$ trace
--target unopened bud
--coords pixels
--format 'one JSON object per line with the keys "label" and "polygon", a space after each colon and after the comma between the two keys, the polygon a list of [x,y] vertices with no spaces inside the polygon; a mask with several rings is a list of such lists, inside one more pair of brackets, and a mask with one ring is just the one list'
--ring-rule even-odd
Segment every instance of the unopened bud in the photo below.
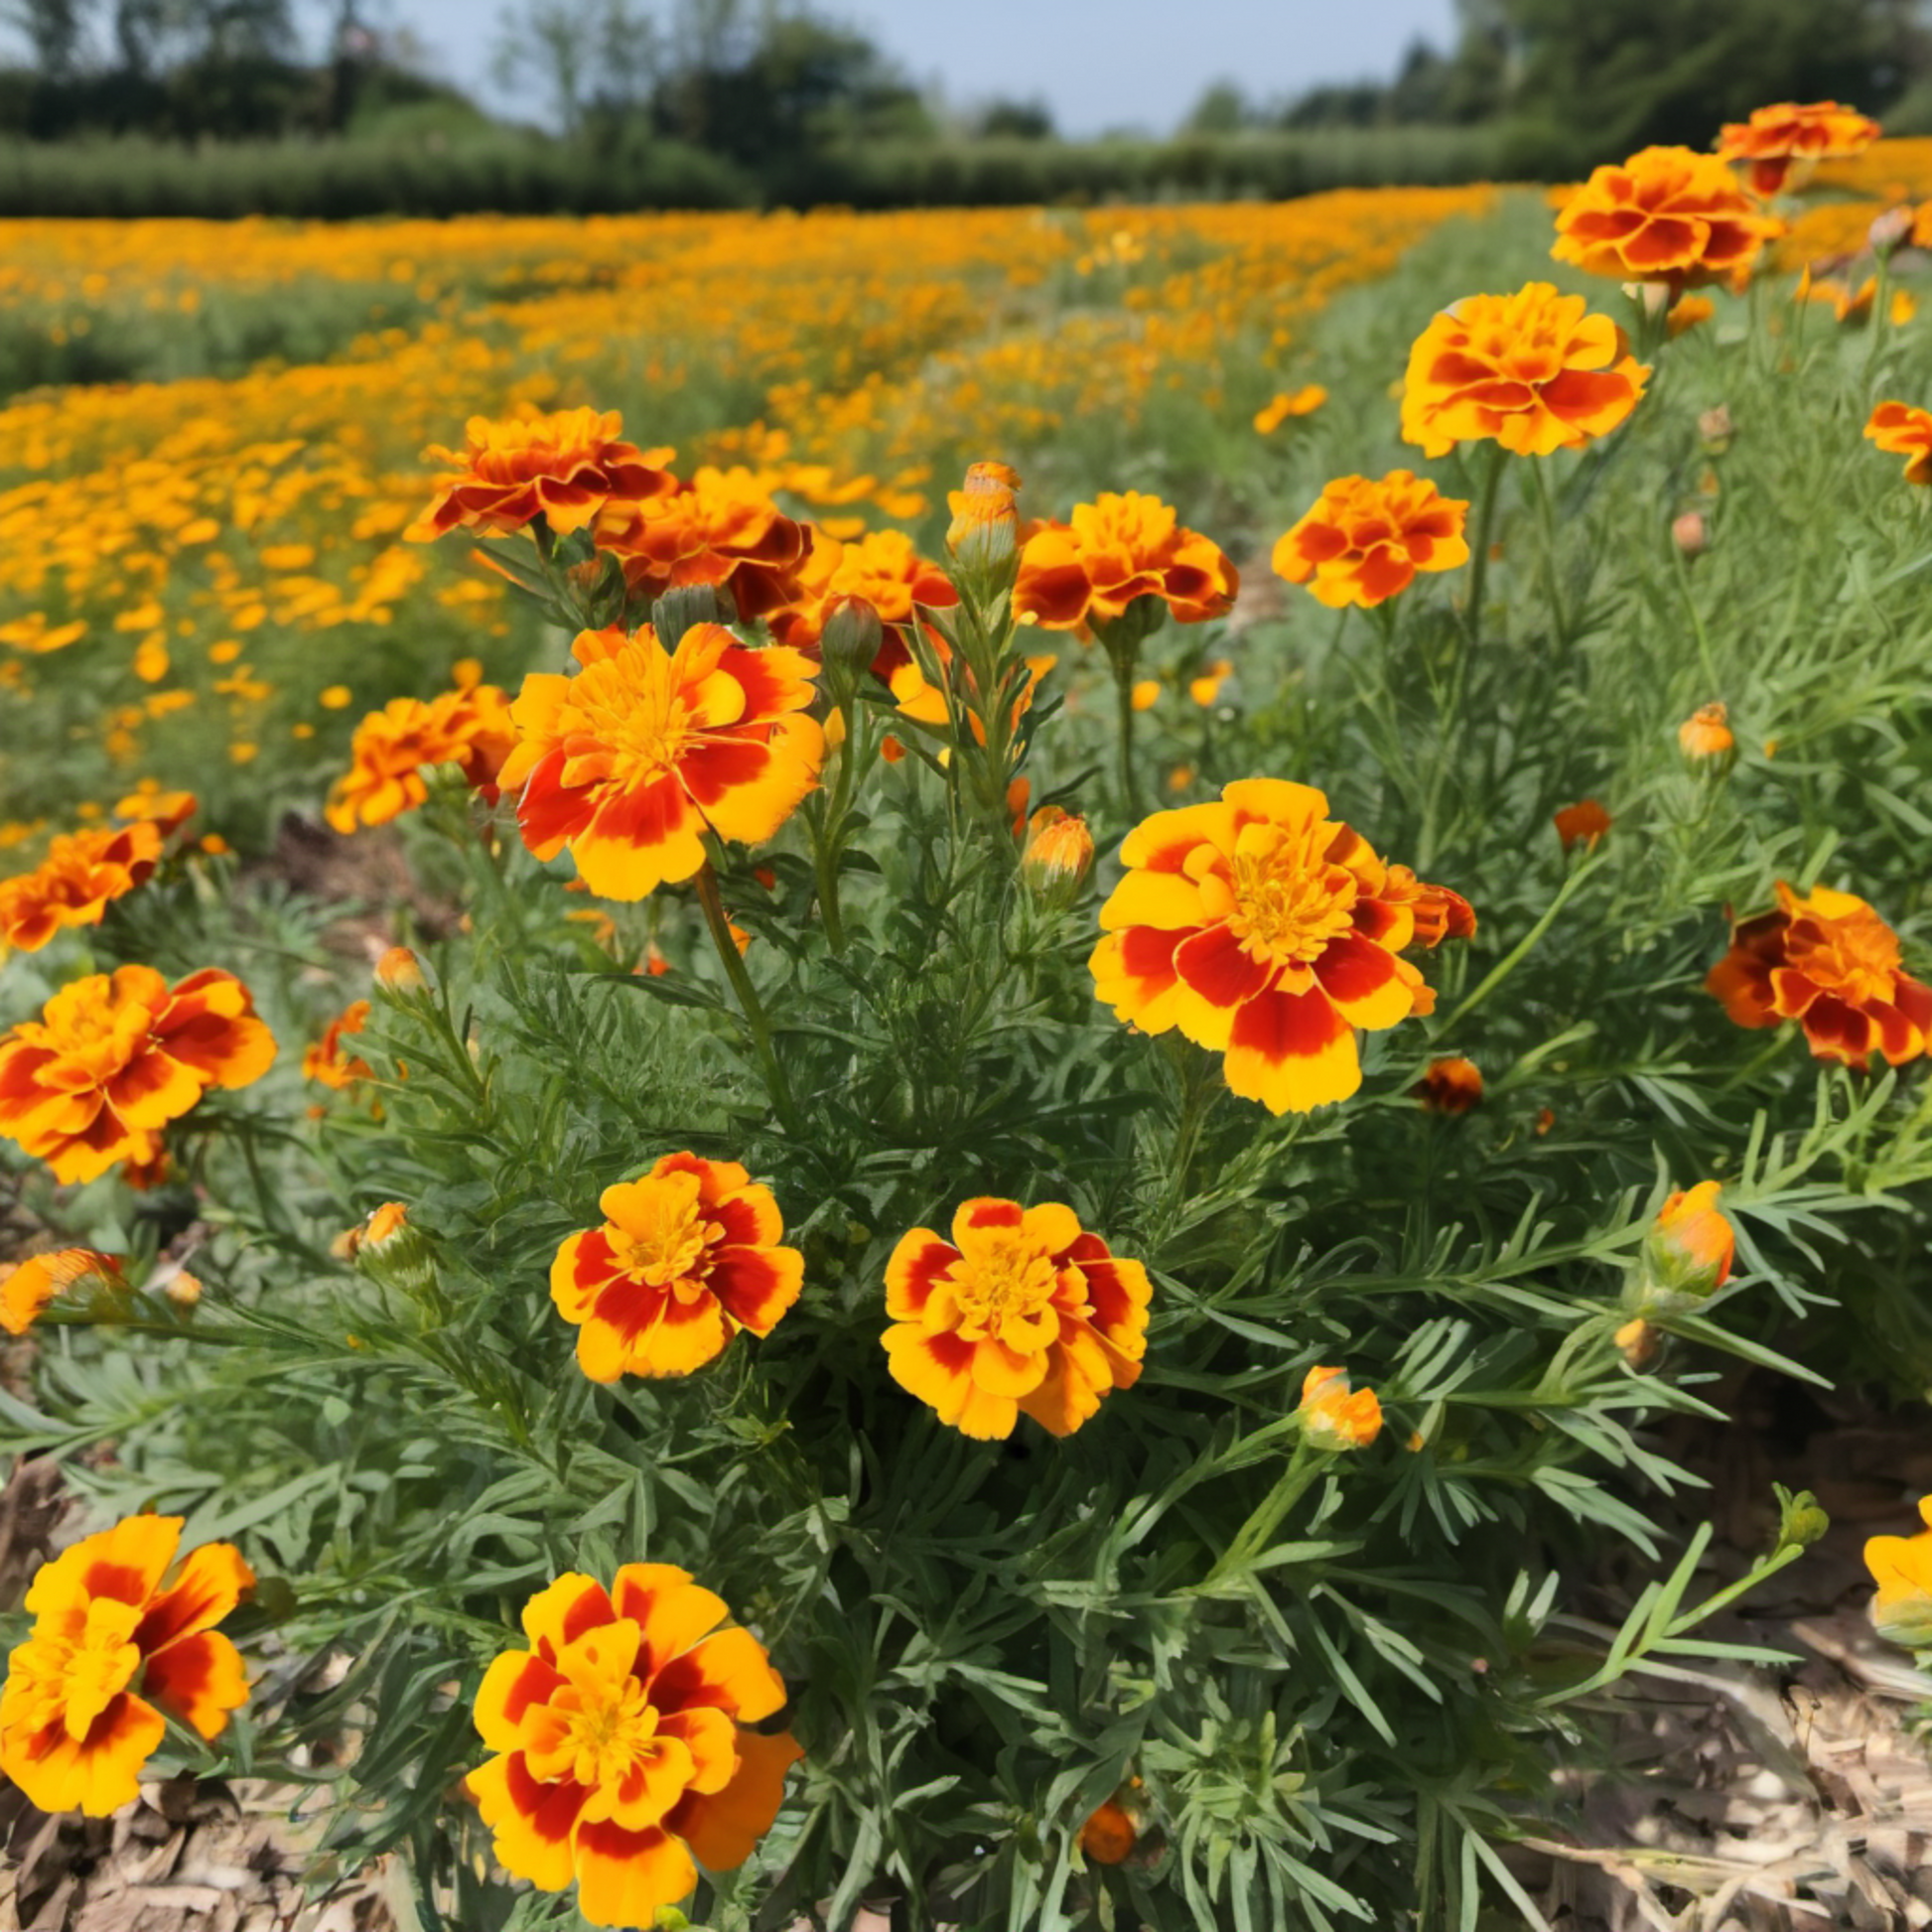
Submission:
{"label": "unopened bud", "polygon": [[674,587],[665,591],[652,606],[650,621],[657,639],[666,651],[673,651],[687,630],[701,622],[730,624],[737,620],[736,605],[714,585],[694,584]]}
{"label": "unopened bud", "polygon": [[1639,305],[1647,319],[1654,320],[1668,312],[1672,302],[1673,290],[1668,282],[1627,282],[1621,285],[1623,294]]}
{"label": "unopened bud", "polygon": [[1697,419],[1699,434],[1706,443],[1720,450],[1726,446],[1735,433],[1733,421],[1726,405],[1721,404],[1702,412]]}
{"label": "unopened bud", "polygon": [[1093,837],[1084,817],[1047,804],[1035,813],[1030,822],[1021,862],[1022,876],[1030,890],[1044,904],[1062,908],[1074,902],[1092,870],[1095,849]]}
{"label": "unopened bud", "polygon": [[1660,1332],[1648,1320],[1638,1317],[1625,1323],[1614,1332],[1613,1341],[1631,1370],[1642,1372],[1649,1367],[1661,1353],[1662,1339]]}
{"label": "unopened bud", "polygon": [[962,489],[947,495],[953,517],[946,533],[947,547],[964,568],[988,572],[1009,562],[1017,554],[1018,534],[1017,494],[1022,482],[1011,466],[996,462],[979,462],[968,467]]}
{"label": "unopened bud", "polygon": [[1636,1312],[1683,1311],[1706,1301],[1728,1281],[1734,1258],[1734,1233],[1728,1221],[1716,1207],[1722,1186],[1713,1179],[1670,1194],[1648,1232],[1629,1293]]}
{"label": "unopened bud", "polygon": [[1091,1863],[1108,1865],[1117,1865],[1123,1863],[1133,1851],[1139,1835],[1132,1817],[1117,1801],[1109,1799],[1094,1811],[1084,1823],[1079,1834],[1080,1850]]}
{"label": "unopened bud", "polygon": [[1809,1548],[1821,1540],[1830,1530],[1830,1518],[1813,1493],[1806,1489],[1794,1493],[1778,1483],[1772,1485],[1781,1513],[1775,1548]]}
{"label": "unopened bud", "polygon": [[423,990],[427,983],[418,956],[408,946],[394,946],[385,951],[375,966],[374,978],[378,987],[391,994],[405,995]]}
{"label": "unopened bud", "polygon": [[1672,538],[1678,549],[1687,559],[1699,556],[1708,548],[1708,528],[1702,513],[1692,510],[1675,517],[1671,527]]}
{"label": "unopened bud", "polygon": [[1317,1449],[1335,1452],[1369,1448],[1379,1435],[1383,1422],[1379,1400],[1372,1389],[1352,1390],[1347,1370],[1339,1367],[1315,1366],[1307,1373],[1298,1412],[1305,1440]]}
{"label": "unopened bud", "polygon": [[203,1285],[197,1277],[185,1269],[178,1269],[165,1284],[164,1293],[171,1304],[183,1311],[192,1310],[198,1305],[204,1293]]}
{"label": "unopened bud", "polygon": [[883,627],[876,608],[864,598],[849,596],[840,600],[826,621],[821,635],[821,658],[832,690],[849,694],[878,658],[883,643]]}
{"label": "unopened bud", "polygon": [[1874,218],[1868,229],[1868,242],[1873,252],[1881,257],[1888,256],[1913,233],[1915,215],[1911,206],[1895,206]]}
{"label": "unopened bud", "polygon": [[1734,750],[1734,736],[1727,723],[1727,707],[1721,699],[1703,705],[1679,726],[1678,741],[1685,756],[1697,761],[1726,759]]}

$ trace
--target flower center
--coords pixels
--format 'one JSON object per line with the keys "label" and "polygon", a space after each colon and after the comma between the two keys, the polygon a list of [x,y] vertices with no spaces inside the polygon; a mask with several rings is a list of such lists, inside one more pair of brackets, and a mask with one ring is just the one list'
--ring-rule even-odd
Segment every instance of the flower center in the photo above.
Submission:
{"label": "flower center", "polygon": [[1360,884],[1353,873],[1320,857],[1320,848],[1331,828],[1319,823],[1300,833],[1268,827],[1273,836],[1244,842],[1232,863],[1233,911],[1228,926],[1254,959],[1278,965],[1307,964],[1319,957],[1330,943],[1350,929]]}
{"label": "flower center", "polygon": [[1824,991],[1855,1007],[1874,1001],[1891,1001],[1902,954],[1895,933],[1874,913],[1864,910],[1827,921],[1819,921],[1816,937],[1796,929],[1789,954],[1793,966]]}
{"label": "flower center", "polygon": [[570,1775],[579,1783],[593,1788],[621,1782],[642,1758],[655,1754],[658,1713],[647,1701],[644,1686],[633,1676],[627,1675],[615,1682],[579,1688],[576,1707],[562,1712],[565,1727],[561,1747],[570,1763]]}
{"label": "flower center", "polygon": [[93,1724],[119,1694],[129,1686],[142,1665],[142,1653],[130,1639],[140,1617],[139,1608],[114,1599],[98,1597],[89,1603],[83,1628],[74,1639],[49,1641],[48,1687],[60,1703],[66,1731],[74,1741],[83,1741]]}
{"label": "flower center", "polygon": [[992,1336],[1017,1346],[1053,1294],[1058,1278],[1051,1259],[1019,1228],[980,1229],[951,1271],[950,1284],[961,1322],[959,1332],[969,1340]]}
{"label": "flower center", "polygon": [[706,1220],[695,1198],[688,1203],[672,1202],[654,1203],[640,1224],[622,1228],[610,1238],[614,1256],[624,1271],[655,1289],[669,1286],[696,1291],[708,1270],[706,1261],[708,1250],[725,1232],[719,1224]]}

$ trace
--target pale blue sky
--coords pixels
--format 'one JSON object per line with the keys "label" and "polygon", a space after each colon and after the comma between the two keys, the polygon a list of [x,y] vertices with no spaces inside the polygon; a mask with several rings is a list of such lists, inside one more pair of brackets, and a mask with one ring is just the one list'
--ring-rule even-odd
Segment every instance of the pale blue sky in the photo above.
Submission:
{"label": "pale blue sky", "polygon": [[[1128,124],[1165,132],[1184,114],[1210,82],[1227,77],[1262,99],[1291,93],[1319,81],[1389,76],[1418,34],[1447,49],[1452,38],[1453,0],[823,0],[822,11],[868,30],[921,83],[938,82],[948,100],[965,105],[995,95],[1045,97],[1064,131],[1081,136]],[[458,83],[486,92],[487,56],[499,12],[498,0],[375,0],[369,14],[411,29]]]}

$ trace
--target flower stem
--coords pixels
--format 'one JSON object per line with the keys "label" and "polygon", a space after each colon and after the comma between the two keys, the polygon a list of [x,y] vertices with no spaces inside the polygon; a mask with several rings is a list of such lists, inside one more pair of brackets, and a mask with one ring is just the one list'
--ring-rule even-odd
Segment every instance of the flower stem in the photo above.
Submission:
{"label": "flower stem", "polygon": [[715,868],[708,858],[695,880],[697,893],[716,949],[738,1000],[763,1071],[769,1095],[782,1123],[791,1127],[795,1110],[788,1084],[774,1048],[769,1023],[731,931],[730,922],[723,905]]}
{"label": "flower stem", "polygon": [[1546,470],[1547,458],[1531,458],[1531,469],[1537,502],[1546,593],[1549,598],[1554,628],[1560,645],[1568,645],[1571,635],[1571,628],[1562,588],[1557,553],[1557,531],[1554,501]]}
{"label": "flower stem", "polygon": [[1129,645],[1115,645],[1110,651],[1116,687],[1118,723],[1118,771],[1121,805],[1129,819],[1136,821],[1143,815],[1139,797],[1134,757],[1134,726],[1135,712],[1133,698],[1136,666],[1135,653]]}
{"label": "flower stem", "polygon": [[1302,1439],[1273,1488],[1241,1527],[1198,1589],[1207,1592],[1251,1562],[1323,1468],[1327,1458]]}
{"label": "flower stem", "polygon": [[1499,483],[1506,455],[1500,444],[1492,444],[1487,453],[1487,469],[1480,484],[1471,561],[1469,592],[1464,614],[1471,649],[1479,644],[1487,570]]}

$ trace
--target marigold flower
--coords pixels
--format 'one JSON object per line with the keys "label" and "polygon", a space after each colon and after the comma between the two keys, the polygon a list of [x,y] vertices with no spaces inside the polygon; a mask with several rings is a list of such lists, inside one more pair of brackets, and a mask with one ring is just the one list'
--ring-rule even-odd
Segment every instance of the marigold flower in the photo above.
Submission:
{"label": "marigold flower", "polygon": [[1593,848],[1611,826],[1612,820],[1606,809],[1596,799],[1585,799],[1575,804],[1561,808],[1553,815],[1553,823],[1565,851],[1569,851],[1582,843],[1587,850]]}
{"label": "marigold flower", "polygon": [[525,843],[546,861],[568,846],[587,887],[604,897],[630,901],[695,875],[705,863],[704,832],[749,845],[770,838],[816,783],[825,753],[823,730],[805,711],[814,699],[814,664],[800,652],[783,647],[750,648],[719,623],[697,623],[685,631],[675,651],[667,654],[648,625],[628,636],[618,630],[579,633],[572,651],[582,668],[576,676],[532,672],[510,709],[520,740],[499,773],[503,789],[521,791],[516,814]]}
{"label": "marigold flower", "polygon": [[639,500],[614,501],[596,521],[597,547],[620,557],[630,591],[656,597],[669,589],[700,585],[728,590],[741,618],[762,618],[795,602],[810,547],[806,526],[783,515],[760,480],[750,470],[703,468],[668,492]]}
{"label": "marigold flower", "polygon": [[1876,405],[1863,433],[1883,452],[1906,456],[1905,481],[1916,485],[1932,485],[1932,412],[1893,400]]}
{"label": "marigold flower", "polygon": [[10,948],[33,952],[45,946],[60,929],[99,923],[108,904],[136,889],[150,877],[161,857],[164,828],[156,821],[143,820],[121,827],[54,837],[41,864],[29,873],[0,882],[0,954]]}
{"label": "marigold flower", "polygon": [[1190,699],[1201,708],[1210,708],[1218,700],[1222,687],[1233,674],[1234,666],[1227,658],[1217,658],[1208,664],[1202,673],[1189,680],[1188,689]]}
{"label": "marigold flower", "polygon": [[1361,1084],[1356,1030],[1379,1031],[1434,1010],[1435,994],[1401,952],[1474,932],[1474,915],[1460,896],[1385,864],[1349,826],[1328,818],[1326,796],[1312,787],[1275,779],[1249,779],[1225,786],[1220,801],[1157,812],[1128,835],[1119,855],[1128,872],[1100,911],[1103,936],[1090,959],[1098,998],[1143,1032],[1158,1035],[1175,1027],[1205,1048],[1224,1052],[1228,1087],[1280,1114],[1346,1098]]}
{"label": "marigold flower", "polygon": [[191,1110],[209,1086],[244,1087],[268,1071],[276,1046],[242,983],[219,969],[204,969],[170,988],[160,975],[144,965],[126,965],[108,975],[90,975],[68,984],[48,1002],[39,1021],[22,1023],[0,1037],[0,1137],[15,1140],[29,1155],[46,1160],[61,1182],[89,1181],[120,1161],[150,1162],[160,1157],[160,1129]]}
{"label": "marigold flower", "polygon": [[28,1637],[11,1653],[4,1692],[0,1692],[0,1768],[43,1811],[106,1816],[137,1797],[140,1773],[165,1736],[165,1712],[211,1740],[248,1696],[243,1664],[231,1641],[213,1628],[254,1586],[254,1575],[231,1544],[207,1544],[188,1553],[167,1588],[162,1583],[179,1546],[184,1519],[143,1514],[79,1541],[39,1571],[25,1600],[35,1620]]}
{"label": "marigold flower", "polygon": [[0,1277],[0,1326],[13,1335],[25,1334],[52,1302],[81,1281],[98,1280],[112,1287],[123,1287],[118,1258],[84,1248],[70,1248],[32,1256]]}
{"label": "marigold flower", "polygon": [[1351,1390],[1350,1376],[1342,1367],[1316,1366],[1308,1370],[1298,1411],[1305,1440],[1317,1449],[1333,1451],[1360,1449],[1371,1446],[1381,1432],[1383,1417],[1378,1397],[1372,1389]]}
{"label": "marigold flower", "polygon": [[1932,1495],[1920,1500],[1919,1511],[1926,1528],[1911,1537],[1879,1536],[1866,1540],[1863,1558],[1877,1587],[1867,1609],[1874,1628],[1887,1640],[1915,1649],[1932,1647]]}
{"label": "marigold flower", "polygon": [[1590,314],[1583,296],[1560,294],[1551,283],[1533,282],[1512,295],[1478,295],[1462,299],[1435,317],[1413,345],[1402,390],[1402,436],[1432,457],[1444,456],[1460,443],[1491,439],[1515,455],[1538,456],[1581,447],[1618,427],[1633,411],[1651,371],[1630,354],[1623,331],[1607,317]]}
{"label": "marigold flower", "polygon": [[679,1568],[658,1563],[620,1567],[610,1590],[590,1576],[568,1573],[527,1600],[521,1621],[530,1649],[505,1651],[492,1662],[477,1694],[474,1721],[491,1756],[464,1781],[493,1836],[497,1863],[544,1890],[562,1891],[576,1880],[578,1909],[593,1926],[641,1927],[694,1888],[700,1864],[719,1872],[743,1864],[776,1817],[788,1768],[804,1754],[789,1733],[765,1734],[747,1727],[782,1709],[787,1693],[759,1643],[742,1627],[719,1628],[728,1606]]}
{"label": "marigold flower", "polygon": [[948,551],[956,556],[969,544],[981,551],[1000,536],[1018,536],[1017,494],[1023,483],[1017,472],[1006,464],[990,461],[972,463],[967,470],[961,490],[948,492],[948,503],[952,516],[945,539]]}
{"label": "marigold flower", "polygon": [[[900,625],[913,621],[915,607],[942,609],[958,604],[958,592],[940,568],[923,558],[903,532],[889,529],[870,533],[843,545],[815,531],[802,597],[770,619],[771,633],[780,643],[807,649],[819,642],[833,614],[851,598],[870,606],[881,625]],[[884,676],[906,654],[900,643],[887,662],[876,651],[868,665]]]}
{"label": "marigold flower", "polygon": [[1142,1263],[1112,1254],[1102,1237],[1082,1229],[1073,1209],[1054,1202],[1028,1208],[1010,1200],[984,1197],[966,1200],[953,1215],[950,1243],[929,1228],[914,1228],[900,1239],[887,1267],[887,1311],[895,1322],[884,1337],[891,1372],[901,1387],[933,1408],[940,1421],[983,1441],[1011,1436],[1022,1410],[1056,1436],[1069,1435],[1095,1414],[1107,1392],[1131,1387],[1140,1376],[1152,1288]]}
{"label": "marigold flower", "polygon": [[335,783],[325,809],[325,818],[340,834],[381,824],[421,806],[429,796],[424,770],[447,762],[459,765],[472,786],[490,787],[515,739],[506,696],[497,686],[479,685],[447,692],[428,702],[402,696],[363,718],[350,741],[351,768]]}
{"label": "marigold flower", "polygon": [[377,985],[385,991],[398,996],[405,996],[424,989],[427,983],[420,960],[413,950],[406,946],[392,946],[385,951],[375,965],[373,976]]}
{"label": "marigold flower", "polygon": [[1734,736],[1727,723],[1727,705],[1720,699],[1701,706],[1679,727],[1678,736],[1680,747],[1686,756],[1696,759],[1716,759],[1729,753],[1734,747]]}
{"label": "marigold flower", "polygon": [[459,452],[432,445],[425,457],[448,467],[450,473],[436,479],[436,494],[428,510],[404,532],[406,541],[431,542],[461,525],[486,536],[515,532],[541,517],[558,536],[586,527],[612,500],[635,501],[665,495],[677,485],[664,468],[674,453],[666,448],[643,452],[621,438],[621,414],[582,408],[548,414],[529,414],[501,422],[474,416],[466,426],[466,448]]}
{"label": "marigold flower", "polygon": [[345,1089],[357,1080],[369,1078],[374,1070],[359,1057],[345,1057],[341,1043],[344,1035],[357,1034],[365,1027],[371,1011],[371,1003],[365,999],[352,1003],[330,1023],[320,1040],[312,1043],[304,1051],[303,1076],[335,1090]]}
{"label": "marigold flower", "polygon": [[1674,1295],[1706,1300],[1728,1280],[1733,1267],[1735,1239],[1730,1223],[1716,1205],[1722,1191],[1720,1182],[1705,1179],[1688,1190],[1676,1190],[1666,1198],[1646,1239],[1644,1251],[1645,1272],[1650,1286]]}
{"label": "marigold flower", "polygon": [[1239,588],[1239,575],[1232,563],[1210,539],[1179,525],[1173,509],[1151,495],[1102,491],[1092,503],[1075,506],[1068,523],[1046,523],[1027,539],[1021,554],[1013,607],[1020,619],[1049,628],[1070,629],[1119,621],[1139,599],[1156,598],[1179,623],[1192,623],[1221,616],[1231,609]]}
{"label": "marigold flower", "polygon": [[1666,323],[1667,336],[1671,341],[1714,318],[1717,309],[1711,299],[1702,295],[1686,295],[1669,310]]}
{"label": "marigold flower", "polygon": [[172,834],[197,811],[199,802],[195,793],[180,789],[165,789],[152,777],[140,780],[134,791],[121,799],[114,807],[114,815],[123,820],[153,822],[164,836]]}
{"label": "marigold flower", "polygon": [[1276,543],[1271,561],[1275,572],[1289,581],[1304,585],[1324,606],[1375,608],[1408,587],[1418,572],[1445,572],[1468,561],[1469,551],[1463,533],[1467,501],[1443,497],[1433,482],[1398,469],[1377,481],[1360,476],[1343,477],[1326,484],[1317,502]]}
{"label": "marigold flower", "polygon": [[1806,897],[1777,882],[1778,908],[1735,925],[1728,954],[1711,971],[1705,983],[1737,1025],[1765,1029],[1793,1019],[1800,1021],[1813,1055],[1860,1067],[1875,1049],[1893,1066],[1924,1055],[1932,1029],[1932,990],[1903,970],[1898,936],[1862,897],[1820,887]]}
{"label": "marigold flower", "polygon": [[1083,1854],[1091,1863],[1108,1865],[1119,1865],[1129,1857],[1138,1841],[1139,1834],[1131,1815],[1116,1801],[1110,1798],[1097,1808],[1085,1821],[1079,1834],[1079,1845]]}
{"label": "marigold flower", "polygon": [[1690,287],[1746,275],[1767,239],[1780,232],[1782,224],[1755,206],[1722,159],[1683,147],[1655,146],[1643,149],[1621,164],[1599,166],[1558,212],[1554,257],[1615,280],[1664,283],[1675,295]]}
{"label": "marigold flower", "polygon": [[1483,1098],[1484,1084],[1480,1070],[1469,1058],[1458,1056],[1443,1056],[1431,1059],[1414,1091],[1425,1110],[1450,1115],[1460,1115],[1471,1111]]}
{"label": "marigold flower", "polygon": [[1855,290],[1848,279],[1822,277],[1814,280],[1807,269],[1797,293],[1800,299],[1832,306],[1836,321],[1842,325],[1860,326],[1869,321],[1878,285],[1875,276],[1867,276]]}
{"label": "marigold flower", "polygon": [[743,1166],[682,1153],[662,1157],[643,1179],[611,1185],[601,1196],[604,1224],[566,1239],[549,1273],[552,1297],[564,1318],[578,1326],[577,1359],[587,1377],[607,1384],[625,1374],[656,1377],[686,1375],[718,1356],[741,1328],[763,1338],[799,1297],[804,1265],[801,1252],[779,1245],[783,1223],[771,1190],[751,1181]]}
{"label": "marigold flower", "polygon": [[1280,392],[1253,418],[1253,429],[1262,436],[1273,434],[1288,419],[1311,414],[1325,403],[1328,392],[1322,385],[1311,383],[1294,392]]}
{"label": "marigold flower", "polygon": [[1834,100],[1805,104],[1782,103],[1753,110],[1746,122],[1724,124],[1717,145],[1718,157],[1725,162],[1748,162],[1751,188],[1762,197],[1778,195],[1794,163],[1808,163],[1860,153],[1879,138],[1882,130],[1876,121]]}
{"label": "marigold flower", "polygon": [[1029,888],[1045,903],[1061,905],[1070,904],[1091,872],[1096,848],[1085,818],[1049,804],[1033,813],[1021,861],[1022,876]]}

